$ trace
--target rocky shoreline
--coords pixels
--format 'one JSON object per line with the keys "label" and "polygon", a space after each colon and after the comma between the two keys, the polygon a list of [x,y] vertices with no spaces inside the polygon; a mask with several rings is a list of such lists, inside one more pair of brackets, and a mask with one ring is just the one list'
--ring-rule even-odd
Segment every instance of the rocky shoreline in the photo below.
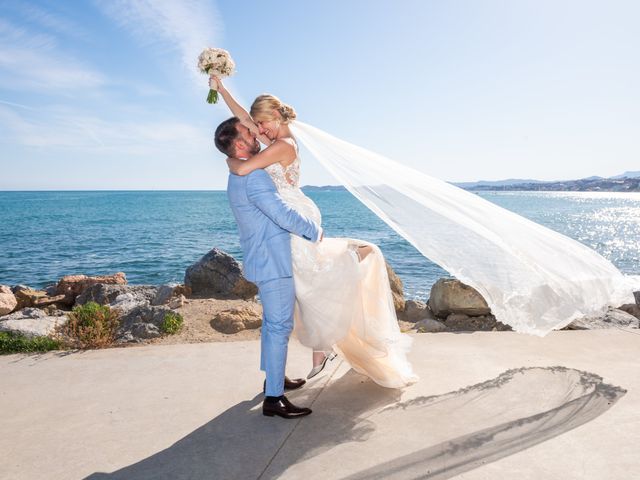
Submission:
{"label": "rocky shoreline", "polygon": [[[91,302],[108,306],[119,313],[119,322],[114,347],[145,343],[184,343],[244,340],[259,338],[262,309],[257,297],[257,287],[243,277],[240,264],[233,257],[215,248],[185,270],[184,284],[152,285],[129,285],[124,272],[103,276],[70,275],[41,290],[22,285],[0,286],[0,332],[7,332],[29,338],[45,336],[55,338],[67,322],[73,309]],[[476,290],[455,279],[441,278],[432,286],[430,298],[425,302],[405,299],[402,281],[388,264],[387,271],[401,330],[428,333],[472,331],[508,331],[512,328],[498,321],[492,314],[486,302]],[[636,304],[626,304],[601,316],[576,320],[565,329],[629,328],[640,329],[640,292],[636,292]],[[162,323],[169,312],[178,314],[185,320],[180,332],[170,335],[162,331]]]}

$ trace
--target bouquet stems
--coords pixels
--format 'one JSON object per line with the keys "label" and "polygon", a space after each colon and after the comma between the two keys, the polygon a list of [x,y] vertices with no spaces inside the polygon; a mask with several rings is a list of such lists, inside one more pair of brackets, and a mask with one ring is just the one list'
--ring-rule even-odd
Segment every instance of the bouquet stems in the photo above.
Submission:
{"label": "bouquet stems", "polygon": [[207,101],[209,104],[213,104],[217,103],[218,98],[218,94],[217,90],[211,89],[210,89],[207,97]]}

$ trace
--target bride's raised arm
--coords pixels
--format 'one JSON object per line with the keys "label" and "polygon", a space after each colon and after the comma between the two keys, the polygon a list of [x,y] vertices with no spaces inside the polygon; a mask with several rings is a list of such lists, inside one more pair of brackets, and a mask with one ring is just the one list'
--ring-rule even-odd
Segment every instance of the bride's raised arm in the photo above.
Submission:
{"label": "bride's raised arm", "polygon": [[242,176],[247,175],[255,170],[264,168],[275,163],[279,162],[287,166],[294,161],[297,155],[293,140],[287,139],[278,139],[268,147],[257,154],[246,160],[241,160],[234,158],[227,158],[227,162],[229,169],[233,174]]}
{"label": "bride's raised arm", "polygon": [[258,127],[253,121],[246,109],[241,106],[224,86],[220,78],[211,74],[209,82],[210,88],[215,89],[220,93],[226,104],[231,111],[233,115],[237,117],[243,125],[245,125],[251,132],[255,134],[257,139],[264,145],[271,145],[271,140],[265,135],[261,135]]}

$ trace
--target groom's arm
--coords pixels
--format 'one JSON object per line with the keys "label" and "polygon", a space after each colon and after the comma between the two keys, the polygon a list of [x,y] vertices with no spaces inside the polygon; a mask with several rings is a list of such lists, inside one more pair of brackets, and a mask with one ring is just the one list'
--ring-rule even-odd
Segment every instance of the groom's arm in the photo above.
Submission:
{"label": "groom's arm", "polygon": [[247,176],[247,194],[250,201],[275,223],[285,230],[311,241],[316,242],[322,238],[322,229],[313,221],[300,214],[285,203],[279,195],[276,188],[268,174],[263,170],[256,170]]}

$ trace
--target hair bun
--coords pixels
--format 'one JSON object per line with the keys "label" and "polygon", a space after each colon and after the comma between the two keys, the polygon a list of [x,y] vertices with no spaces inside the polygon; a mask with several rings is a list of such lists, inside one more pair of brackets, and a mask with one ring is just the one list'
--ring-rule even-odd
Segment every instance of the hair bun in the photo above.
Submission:
{"label": "hair bun", "polygon": [[284,121],[287,123],[296,119],[297,115],[293,107],[290,106],[286,104],[282,104],[279,111]]}

